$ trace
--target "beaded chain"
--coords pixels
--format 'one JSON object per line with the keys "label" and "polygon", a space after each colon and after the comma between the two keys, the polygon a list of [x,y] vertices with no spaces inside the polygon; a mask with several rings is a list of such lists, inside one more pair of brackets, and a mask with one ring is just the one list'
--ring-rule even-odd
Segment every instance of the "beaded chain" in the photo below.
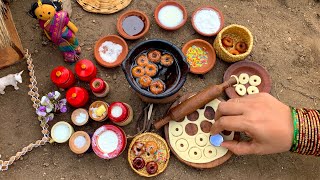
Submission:
{"label": "beaded chain", "polygon": [[292,146],[290,150],[290,151],[305,155],[311,155],[320,156],[320,111],[302,108],[295,108],[291,107],[291,111],[293,120],[294,132]]}

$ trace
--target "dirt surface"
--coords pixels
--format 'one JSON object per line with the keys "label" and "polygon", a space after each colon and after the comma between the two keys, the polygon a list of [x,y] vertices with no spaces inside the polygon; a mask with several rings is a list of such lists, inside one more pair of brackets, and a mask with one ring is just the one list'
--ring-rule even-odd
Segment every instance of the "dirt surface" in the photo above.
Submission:
{"label": "dirt surface", "polygon": [[[195,1],[187,0],[182,2],[186,7],[190,16],[195,8],[202,5],[212,5],[218,7],[223,13],[225,17],[225,25],[236,23],[248,27],[254,36],[254,47],[249,59],[260,64],[266,68],[270,74],[273,82],[271,94],[288,105],[320,109],[320,8],[320,3],[312,0],[241,0],[233,1],[225,0],[215,1],[203,0]],[[141,178],[131,170],[127,161],[127,150],[118,158],[108,161],[100,159],[93,153],[78,157],[71,152],[67,144],[49,144],[36,149],[11,166],[9,171],[0,173],[0,179],[136,179]],[[223,165],[209,170],[199,170],[191,168],[181,163],[173,155],[166,171],[156,178],[161,179],[284,179],[318,179],[320,175],[320,159],[288,153],[259,156],[234,156]],[[28,76],[25,72],[23,76],[24,82],[19,85],[20,90],[16,91],[11,87],[6,88],[6,94],[0,97],[0,151],[3,159],[7,159],[25,146],[41,137],[39,124],[28,94]],[[26,14],[34,0],[14,0],[11,6],[14,19],[24,47],[30,50],[35,61],[35,67],[39,90],[42,95],[57,88],[50,81],[49,72],[58,65],[64,65],[73,69],[74,65],[65,64],[56,46],[46,40],[36,21]],[[93,47],[96,40],[105,35],[116,34],[116,18],[125,11],[111,15],[98,15],[85,12],[77,3],[73,2],[73,10],[72,21],[81,29],[77,35],[83,50],[81,57],[93,60]],[[137,9],[147,12],[151,21],[151,28],[146,37],[137,41],[127,41],[131,49],[136,43],[153,38],[160,38],[168,40],[180,47],[189,40],[202,37],[212,44],[214,38],[205,38],[197,34],[192,28],[190,21],[180,30],[173,32],[164,31],[157,26],[153,17],[153,10],[160,1],[148,0],[133,0],[132,4],[124,10]],[[129,86],[120,67],[110,70],[99,66],[99,76],[105,79],[111,86],[111,94],[104,100],[108,102],[123,101],[131,104],[136,115],[145,104],[140,100]],[[212,83],[221,83],[224,71],[230,65],[217,59],[216,67],[204,76],[188,75],[188,79],[182,90],[183,93],[198,91]],[[0,71],[0,77],[27,69],[25,61]],[[163,116],[169,105],[155,105],[157,111],[153,114],[156,119]],[[70,122],[71,113],[57,116],[50,124],[51,126],[58,121],[63,120]],[[92,132],[104,123],[91,123],[83,128],[75,128]],[[135,123],[124,128],[128,134],[133,134]],[[87,89],[89,85],[79,84]],[[91,101],[97,100],[93,97]]]}

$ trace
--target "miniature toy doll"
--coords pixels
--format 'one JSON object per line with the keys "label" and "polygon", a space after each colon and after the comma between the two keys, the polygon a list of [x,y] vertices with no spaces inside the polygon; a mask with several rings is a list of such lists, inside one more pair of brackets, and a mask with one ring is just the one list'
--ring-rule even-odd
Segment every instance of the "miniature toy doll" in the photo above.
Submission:
{"label": "miniature toy doll", "polygon": [[62,7],[60,2],[51,0],[38,0],[37,3],[32,4],[31,9],[29,13],[32,17],[38,19],[40,26],[44,31],[49,40],[58,46],[63,55],[66,62],[74,62],[78,60],[81,49],[79,45],[78,40],[75,36],[75,33],[79,30],[69,19],[68,12],[62,11]]}

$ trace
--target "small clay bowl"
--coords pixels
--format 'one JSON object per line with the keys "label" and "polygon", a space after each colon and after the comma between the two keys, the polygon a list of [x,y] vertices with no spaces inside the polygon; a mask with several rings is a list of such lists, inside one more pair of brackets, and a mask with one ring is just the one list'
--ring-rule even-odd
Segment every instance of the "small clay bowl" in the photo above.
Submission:
{"label": "small clay bowl", "polygon": [[[87,123],[89,119],[89,115],[87,110],[82,108],[79,108],[77,109],[72,112],[71,119],[73,123],[74,124],[78,126],[82,126],[86,124]],[[81,113],[82,113],[86,115],[86,117],[84,121],[85,122],[79,122],[78,123],[77,118],[80,114]]]}
{"label": "small clay bowl", "polygon": [[[69,142],[69,146],[70,150],[76,154],[82,154],[89,150],[91,143],[91,139],[87,132],[82,131],[78,131],[76,132],[70,137]],[[86,142],[85,143],[82,147],[78,148],[75,142],[75,139],[80,136],[83,136],[84,137]]]}
{"label": "small clay bowl", "polygon": [[[120,35],[126,39],[133,40],[134,40],[138,39],[142,37],[149,31],[150,27],[150,22],[148,16],[143,12],[136,10],[129,10],[118,17],[117,24],[117,30]],[[125,18],[129,17],[130,16],[137,16],[144,22],[144,26],[143,30],[139,34],[132,36],[128,35],[123,29],[122,26],[122,22],[123,22]]]}
{"label": "small clay bowl", "polygon": [[[221,11],[215,7],[211,6],[205,6],[201,7],[197,9],[193,12],[191,20],[193,28],[194,28],[196,32],[203,36],[214,36],[220,32],[224,25],[224,17]],[[220,27],[216,32],[209,34],[204,33],[197,28],[194,22],[195,15],[200,11],[202,10],[212,10],[218,13],[220,18]]]}
{"label": "small clay bowl", "polygon": [[[94,120],[95,121],[101,122],[107,119],[108,112],[108,108],[109,106],[106,102],[100,101],[96,101],[92,103],[89,108],[89,114],[90,118]],[[103,115],[103,116],[98,117],[94,116],[94,112],[93,112],[92,108],[97,108],[101,106],[101,105],[105,106],[106,110],[106,111]]]}
{"label": "small clay bowl", "polygon": [[[211,44],[204,40],[199,39],[195,39],[188,42],[183,46],[182,51],[185,55],[187,59],[187,53],[188,49],[194,45],[201,48],[207,52],[208,58],[207,64],[204,64],[200,67],[193,67],[190,63],[190,72],[194,74],[204,74],[208,72],[214,67],[216,60],[216,54]],[[187,60],[188,62],[188,59]]]}
{"label": "small clay bowl", "polygon": [[[224,81],[227,81],[232,75],[236,75],[238,78],[241,73],[246,73],[250,76],[254,75],[258,75],[261,79],[261,84],[256,87],[259,89],[259,92],[263,92],[270,93],[271,89],[271,78],[266,69],[260,65],[254,62],[246,60],[232,64],[225,72],[224,77]],[[229,98],[238,98],[240,97],[235,90],[235,87],[230,87],[225,90],[225,91]],[[244,85],[247,89],[250,85],[248,82],[247,84]]]}
{"label": "small clay bowl", "polygon": [[[171,31],[176,30],[182,27],[186,22],[188,17],[187,15],[187,11],[185,7],[183,5],[176,1],[162,1],[156,8],[154,12],[154,16],[157,24],[162,28],[166,30],[167,30]],[[181,11],[182,9],[183,14],[183,18],[182,22],[178,25],[174,27],[168,27],[162,24],[159,19],[158,17],[159,11],[164,7],[169,5],[175,6],[178,7]]]}
{"label": "small clay bowl", "polygon": [[[109,35],[104,37],[103,37],[96,41],[94,48],[94,55],[96,60],[100,65],[108,68],[112,68],[120,65],[122,62],[126,57],[128,53],[128,46],[125,40],[122,38],[116,35]],[[123,49],[122,50],[121,54],[118,57],[114,62],[110,63],[107,62],[102,59],[99,52],[99,48],[102,44],[103,43],[107,41],[110,41],[117,44],[121,45]]]}

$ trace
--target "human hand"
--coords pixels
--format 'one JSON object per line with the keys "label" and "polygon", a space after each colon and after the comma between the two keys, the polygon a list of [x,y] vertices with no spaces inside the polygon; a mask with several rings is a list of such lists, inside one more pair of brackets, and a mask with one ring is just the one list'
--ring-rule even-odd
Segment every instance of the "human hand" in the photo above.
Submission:
{"label": "human hand", "polygon": [[226,102],[221,102],[218,107],[215,117],[216,122],[211,126],[211,134],[217,134],[224,130],[243,132],[251,138],[253,138],[249,141],[225,141],[220,145],[239,155],[252,154],[270,154],[284,152],[289,150],[292,144],[293,134],[293,123],[290,108],[269,94],[265,93],[259,93],[239,98],[231,99]]}

